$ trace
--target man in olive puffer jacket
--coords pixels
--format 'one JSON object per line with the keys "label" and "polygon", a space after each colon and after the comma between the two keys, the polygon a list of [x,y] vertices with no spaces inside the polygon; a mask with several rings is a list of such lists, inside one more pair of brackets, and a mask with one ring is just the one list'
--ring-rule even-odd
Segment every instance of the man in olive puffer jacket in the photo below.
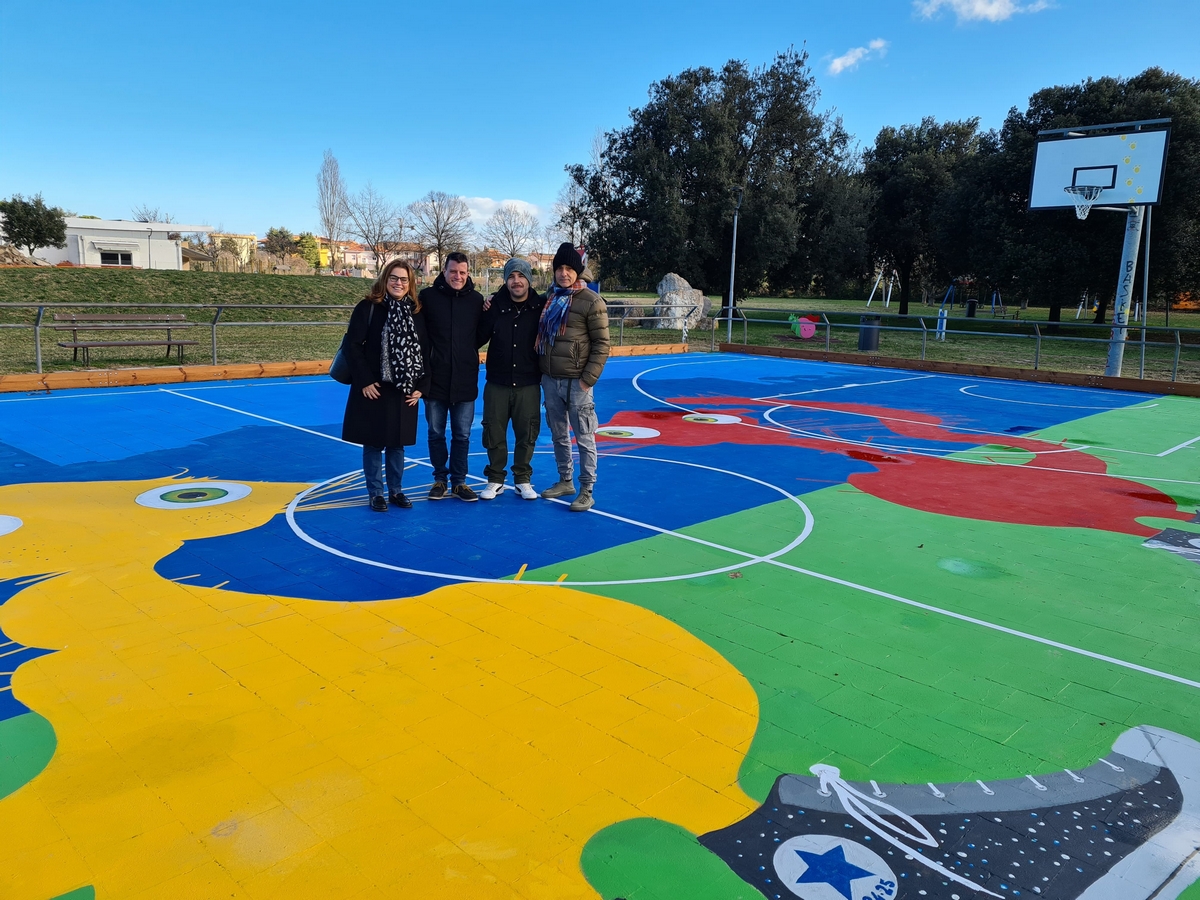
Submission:
{"label": "man in olive puffer jacket", "polygon": [[586,511],[594,505],[593,493],[597,467],[595,433],[598,423],[594,407],[593,387],[599,379],[610,351],[608,316],[605,302],[583,283],[584,259],[569,241],[558,248],[553,261],[555,284],[548,296],[541,317],[535,346],[539,354],[546,419],[552,435],[560,481],[541,493],[544,498],[553,499],[575,493],[569,428],[574,432],[580,460],[580,487],[569,509],[578,512]]}

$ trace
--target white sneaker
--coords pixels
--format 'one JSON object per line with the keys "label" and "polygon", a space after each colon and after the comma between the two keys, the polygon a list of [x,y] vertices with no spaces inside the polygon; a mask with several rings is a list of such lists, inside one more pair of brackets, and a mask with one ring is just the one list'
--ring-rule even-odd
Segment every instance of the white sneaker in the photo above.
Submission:
{"label": "white sneaker", "polygon": [[538,494],[529,482],[516,484],[516,489],[522,499],[527,500],[534,500],[538,499]]}
{"label": "white sneaker", "polygon": [[494,499],[505,490],[505,484],[499,483],[489,482],[484,489],[479,492],[479,497],[484,500],[490,500]]}

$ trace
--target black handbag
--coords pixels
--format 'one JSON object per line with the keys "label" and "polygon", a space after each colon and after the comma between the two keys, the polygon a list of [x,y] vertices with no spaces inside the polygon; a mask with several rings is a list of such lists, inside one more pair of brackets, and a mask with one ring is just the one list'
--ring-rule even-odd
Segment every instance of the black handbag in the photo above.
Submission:
{"label": "black handbag", "polygon": [[[332,379],[344,385],[350,385],[353,381],[353,376],[348,357],[350,343],[348,331],[343,337],[340,345],[330,365],[329,374]],[[368,316],[368,329],[372,318],[375,304],[371,304]]]}

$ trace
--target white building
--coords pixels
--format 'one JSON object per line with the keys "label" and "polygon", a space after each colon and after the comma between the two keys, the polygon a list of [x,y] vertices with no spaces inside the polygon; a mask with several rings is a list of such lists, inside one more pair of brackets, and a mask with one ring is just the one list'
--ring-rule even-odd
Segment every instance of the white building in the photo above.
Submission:
{"label": "white building", "polygon": [[216,230],[210,226],[94,219],[78,217],[66,217],[66,246],[62,248],[46,247],[37,249],[34,255],[53,264],[68,262],[74,265],[176,270],[183,270],[182,235],[190,233],[208,233]]}

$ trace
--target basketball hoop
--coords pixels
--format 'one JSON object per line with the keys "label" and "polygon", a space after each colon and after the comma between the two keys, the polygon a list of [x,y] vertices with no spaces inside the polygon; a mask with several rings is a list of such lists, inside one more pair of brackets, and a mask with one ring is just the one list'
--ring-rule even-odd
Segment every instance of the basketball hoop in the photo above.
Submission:
{"label": "basketball hoop", "polygon": [[1064,191],[1071,195],[1074,203],[1077,218],[1082,221],[1087,218],[1093,203],[1100,195],[1104,188],[1099,185],[1077,185],[1065,187]]}

